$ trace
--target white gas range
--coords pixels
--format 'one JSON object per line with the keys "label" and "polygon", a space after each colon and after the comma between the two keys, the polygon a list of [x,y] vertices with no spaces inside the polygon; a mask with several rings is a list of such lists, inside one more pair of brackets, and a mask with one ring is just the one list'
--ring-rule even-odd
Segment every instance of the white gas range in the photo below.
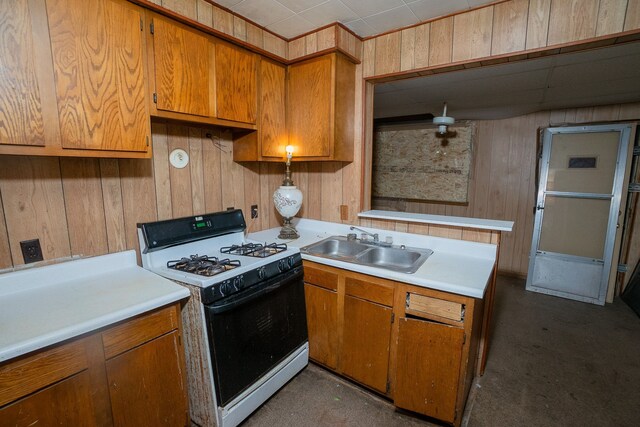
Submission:
{"label": "white gas range", "polygon": [[183,218],[138,225],[143,267],[190,289],[191,298],[183,310],[183,323],[192,421],[198,425],[236,426],[265,401],[308,363],[308,347],[302,264],[299,251],[282,245],[246,241],[244,237],[246,226],[241,209]]}

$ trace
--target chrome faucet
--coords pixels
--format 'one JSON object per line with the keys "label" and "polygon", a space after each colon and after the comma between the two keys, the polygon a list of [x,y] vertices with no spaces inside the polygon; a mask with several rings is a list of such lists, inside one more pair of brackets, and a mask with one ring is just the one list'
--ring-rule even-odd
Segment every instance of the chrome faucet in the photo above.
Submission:
{"label": "chrome faucet", "polygon": [[370,236],[373,237],[374,241],[373,239],[374,244],[379,242],[379,236],[376,232],[375,234],[373,233],[368,232],[360,228],[354,226],[350,226],[350,230],[356,230],[360,231],[365,234]]}

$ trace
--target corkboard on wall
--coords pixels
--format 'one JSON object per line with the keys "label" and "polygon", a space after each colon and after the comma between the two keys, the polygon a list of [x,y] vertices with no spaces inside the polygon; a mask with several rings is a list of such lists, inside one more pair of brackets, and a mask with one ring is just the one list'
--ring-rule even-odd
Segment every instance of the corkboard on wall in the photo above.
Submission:
{"label": "corkboard on wall", "polygon": [[462,204],[468,203],[468,186],[472,161],[472,150],[475,131],[473,123],[469,122],[449,127],[449,131],[445,137],[439,136],[435,127],[431,125],[402,125],[380,126],[374,133],[372,176],[372,197],[402,199]]}

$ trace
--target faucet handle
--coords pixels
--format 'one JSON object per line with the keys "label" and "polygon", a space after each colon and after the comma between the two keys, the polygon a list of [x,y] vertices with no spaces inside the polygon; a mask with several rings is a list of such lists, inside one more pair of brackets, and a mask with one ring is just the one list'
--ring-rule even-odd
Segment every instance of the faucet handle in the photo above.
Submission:
{"label": "faucet handle", "polygon": [[355,233],[348,233],[347,235],[347,239],[348,241],[352,241],[356,240],[357,236],[357,234]]}

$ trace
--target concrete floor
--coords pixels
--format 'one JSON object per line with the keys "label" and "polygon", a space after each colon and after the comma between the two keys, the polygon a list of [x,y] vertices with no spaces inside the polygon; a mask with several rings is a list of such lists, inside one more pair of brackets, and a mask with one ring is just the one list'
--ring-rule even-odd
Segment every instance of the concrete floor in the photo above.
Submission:
{"label": "concrete floor", "polygon": [[[463,420],[463,426],[640,426],[640,320],[625,303],[618,299],[612,304],[602,307],[525,291],[523,280],[499,277],[494,319],[493,339],[484,376],[476,380],[472,388]],[[243,423],[242,427],[283,426],[434,426],[424,419],[397,411],[391,404],[314,365],[310,365]]]}

